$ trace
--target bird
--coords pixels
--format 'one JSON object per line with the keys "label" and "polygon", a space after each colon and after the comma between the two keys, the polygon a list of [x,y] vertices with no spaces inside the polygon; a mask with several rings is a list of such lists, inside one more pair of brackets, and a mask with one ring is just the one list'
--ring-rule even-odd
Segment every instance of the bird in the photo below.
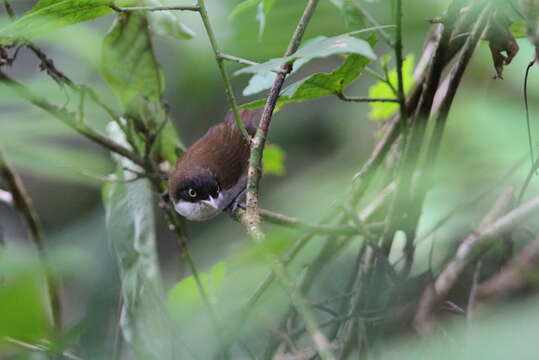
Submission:
{"label": "bird", "polygon": [[[193,221],[204,221],[215,217],[228,208],[234,211],[245,192],[247,183],[247,175],[250,152],[249,142],[238,129],[233,115],[229,112],[224,121],[211,127],[206,134],[192,145],[177,162],[169,177],[168,184],[169,197],[173,203],[175,211],[187,219]],[[240,117],[249,135],[254,136],[260,111],[250,110],[240,110]]]}

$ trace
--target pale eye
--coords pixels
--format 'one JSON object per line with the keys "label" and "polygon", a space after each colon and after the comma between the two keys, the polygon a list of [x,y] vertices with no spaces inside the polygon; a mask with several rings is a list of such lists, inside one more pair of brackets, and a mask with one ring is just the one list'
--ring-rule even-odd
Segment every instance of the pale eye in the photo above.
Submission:
{"label": "pale eye", "polygon": [[197,192],[193,189],[191,187],[188,191],[188,195],[193,198],[195,198],[197,196]]}

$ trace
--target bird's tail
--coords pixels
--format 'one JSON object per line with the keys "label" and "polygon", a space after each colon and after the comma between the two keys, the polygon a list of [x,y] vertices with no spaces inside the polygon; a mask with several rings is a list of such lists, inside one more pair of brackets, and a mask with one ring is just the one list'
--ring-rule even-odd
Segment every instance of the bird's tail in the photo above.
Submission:
{"label": "bird's tail", "polygon": [[[249,135],[254,136],[257,129],[257,125],[262,113],[261,109],[254,110],[246,109],[244,110],[240,110],[240,116],[244,124]],[[227,116],[225,121],[231,123],[235,125],[235,120],[232,112],[228,112]]]}

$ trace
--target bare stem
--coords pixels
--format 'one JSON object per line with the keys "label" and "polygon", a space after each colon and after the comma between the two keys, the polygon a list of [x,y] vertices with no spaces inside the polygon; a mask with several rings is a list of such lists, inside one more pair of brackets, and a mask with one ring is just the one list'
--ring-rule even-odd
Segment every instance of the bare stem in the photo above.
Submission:
{"label": "bare stem", "polygon": [[4,179],[13,198],[13,204],[20,214],[27,226],[32,241],[37,249],[39,258],[45,273],[46,286],[50,304],[51,320],[53,327],[60,329],[62,324],[61,307],[60,292],[56,275],[51,267],[47,262],[46,255],[46,250],[43,241],[43,233],[40,221],[31,199],[20,177],[16,171],[9,163],[0,150],[0,176]]}
{"label": "bare stem", "polygon": [[336,96],[343,101],[348,102],[361,102],[365,103],[376,102],[386,102],[399,103],[399,99],[385,98],[375,98],[356,96],[347,96],[341,93],[337,93]]}
{"label": "bare stem", "polygon": [[402,33],[402,19],[403,15],[402,4],[402,0],[396,0],[396,37],[394,49],[395,51],[396,65],[398,84],[398,100],[400,105],[400,109],[401,123],[405,125],[407,116],[405,98],[403,78],[403,56]]}
{"label": "bare stem", "polygon": [[79,122],[75,114],[51,104],[34,93],[30,89],[10,78],[0,71],[0,82],[5,84],[23,98],[52,115],[77,132],[87,138],[111,151],[129,159],[138,165],[145,166],[144,159],[135,153],[83,123]]}
{"label": "bare stem", "polygon": [[4,0],[4,6],[9,17],[13,20],[15,19],[16,15],[14,10],[11,4],[10,0]]}
{"label": "bare stem", "polygon": [[[262,154],[265,144],[273,112],[281,89],[285,79],[292,68],[292,64],[288,63],[281,67],[282,71],[278,73],[269,94],[259,123],[257,131],[251,143],[251,153],[249,161],[247,192],[246,223],[248,231],[252,234],[259,232],[258,225],[260,221],[258,211],[258,190],[261,174],[261,164]],[[307,26],[318,4],[319,0],[309,0],[309,1],[300,20],[290,41],[284,57],[292,55],[298,48]]]}
{"label": "bare stem", "polygon": [[[251,153],[249,161],[247,192],[247,205],[244,223],[253,241],[258,244],[264,240],[264,236],[259,227],[258,188],[261,175],[261,163],[262,155],[273,112],[281,89],[286,77],[291,70],[293,64],[286,64],[281,67],[282,72],[278,73],[271,89],[259,123],[257,131],[251,143]],[[325,336],[321,331],[315,316],[309,304],[301,293],[297,291],[289,278],[281,261],[269,254],[265,254],[275,276],[290,296],[293,306],[297,309],[304,321],[314,344],[323,360],[335,359],[330,344]],[[290,41],[284,56],[289,56],[296,52],[310,20],[320,0],[309,0],[302,16]]]}
{"label": "bare stem", "polygon": [[211,45],[219,70],[225,86],[225,92],[232,110],[236,125],[246,140],[249,140],[249,135],[241,119],[236,99],[234,95],[231,83],[229,76],[224,67],[224,61],[210,22],[204,0],[197,0],[199,11]]}
{"label": "bare stem", "polygon": [[391,39],[387,33],[385,32],[383,28],[378,22],[364,7],[360,2],[352,2],[353,5],[357,7],[371,25],[376,27],[379,33],[384,41],[388,46],[393,47],[394,45]]}
{"label": "bare stem", "polygon": [[258,63],[256,62],[245,59],[231,55],[221,53],[220,56],[222,59],[234,62],[245,65],[253,66],[254,65],[258,65]]}
{"label": "bare stem", "polygon": [[502,234],[508,231],[518,224],[524,221],[539,209],[539,197],[533,199],[522,205],[516,209],[501,217],[499,217],[508,207],[512,199],[513,192],[513,188],[510,188],[502,194],[474,232],[464,239],[458,248],[454,257],[444,268],[435,281],[433,285],[425,290],[421,299],[415,319],[415,325],[419,332],[426,333],[431,332],[435,323],[433,312],[435,305],[445,298],[462,273],[466,265],[470,263],[486,250],[488,243],[497,236]]}
{"label": "bare stem", "polygon": [[170,10],[177,11],[193,11],[197,12],[200,11],[200,7],[198,5],[184,6],[146,6],[124,7],[119,7],[111,3],[110,8],[117,12],[143,11],[166,11]]}
{"label": "bare stem", "polygon": [[[344,235],[350,236],[359,234],[359,230],[357,226],[346,225],[336,226],[320,224],[311,224],[300,219],[263,209],[260,209],[260,216],[269,223],[286,227],[304,230],[317,235]],[[241,217],[245,216],[245,211],[241,210],[237,210],[237,216]]]}

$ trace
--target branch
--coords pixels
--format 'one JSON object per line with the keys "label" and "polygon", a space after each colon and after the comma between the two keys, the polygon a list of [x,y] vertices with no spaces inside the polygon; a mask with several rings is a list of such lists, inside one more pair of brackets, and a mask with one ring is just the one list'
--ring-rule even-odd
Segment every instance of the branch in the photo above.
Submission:
{"label": "branch", "polygon": [[398,85],[397,93],[398,97],[401,121],[401,124],[405,124],[407,116],[406,101],[404,89],[403,74],[403,56],[402,33],[402,21],[403,15],[402,4],[402,0],[396,0],[396,38],[394,48],[396,61],[396,65]]}
{"label": "branch", "polygon": [[50,303],[51,320],[54,328],[60,329],[62,325],[61,306],[59,287],[57,278],[47,261],[46,256],[46,251],[43,241],[43,233],[40,221],[31,199],[21,179],[16,171],[8,162],[0,150],[0,175],[5,181],[10,193],[11,193],[14,206],[18,211],[26,224],[32,241],[37,249],[40,262],[44,269],[46,285],[48,295]]}
{"label": "branch", "polygon": [[120,7],[112,4],[108,6],[116,12],[121,12],[144,11],[166,11],[170,10],[179,11],[193,11],[197,12],[201,10],[199,5],[183,6],[144,6],[124,7]]}
{"label": "branch", "polygon": [[[320,224],[314,224],[308,223],[300,219],[267,210],[260,209],[260,217],[269,223],[286,227],[308,231],[314,235],[341,235],[348,236],[357,235],[359,231],[358,227],[347,225],[335,226]],[[245,210],[238,210],[236,215],[240,218],[245,216]]]}
{"label": "branch", "polygon": [[20,96],[30,102],[34,105],[44,110],[55,117],[74,130],[85,137],[115,153],[127,158],[137,164],[144,167],[145,161],[140,156],[83,123],[79,122],[74,114],[64,109],[58,107],[48,102],[34,93],[30,89],[10,78],[0,70],[0,82],[6,85]]}
{"label": "branch", "polygon": [[[282,71],[278,73],[269,94],[255,135],[251,142],[251,152],[249,162],[247,190],[246,223],[249,233],[256,234],[260,232],[258,225],[260,221],[258,211],[258,190],[261,174],[261,166],[262,154],[265,144],[273,112],[281,89],[285,79],[292,69],[292,63],[287,63],[280,67]],[[290,41],[284,57],[288,57],[295,53],[299,46],[307,26],[315,10],[319,0],[309,0],[307,5],[301,18]]]}
{"label": "branch", "polygon": [[245,59],[231,55],[220,53],[219,56],[224,60],[226,60],[234,62],[245,65],[253,66],[254,65],[258,65],[259,63]]}
{"label": "branch", "polygon": [[231,83],[229,76],[224,67],[224,59],[217,43],[206,9],[204,0],[196,0],[199,7],[199,12],[205,28],[217,63],[225,86],[225,92],[233,114],[237,127],[240,131],[247,141],[250,137],[240,116],[236,99],[234,95]]}
{"label": "branch", "polygon": [[444,268],[435,281],[432,287],[426,288],[420,301],[417,313],[415,317],[414,323],[418,331],[422,333],[427,333],[433,330],[435,322],[433,314],[436,305],[445,298],[463,271],[466,266],[483,253],[494,237],[505,233],[535,213],[539,208],[539,196],[524,204],[497,220],[494,220],[509,206],[513,193],[513,188],[510,188],[502,194],[474,232],[464,239],[458,248],[454,257]]}
{"label": "branch", "polygon": [[342,93],[337,93],[336,96],[343,101],[348,102],[362,102],[366,103],[375,102],[388,102],[399,103],[399,99],[385,98],[380,98],[360,97],[361,96],[351,97],[347,96]]}
{"label": "branch", "polygon": [[58,355],[62,355],[61,356],[71,360],[82,360],[81,358],[71,352],[65,351],[59,354],[56,349],[52,346],[46,346],[42,344],[32,344],[13,338],[9,336],[6,336],[2,339],[11,344],[15,345],[23,349],[33,351],[33,352],[38,351],[42,352],[47,353],[53,358],[58,358]]}
{"label": "branch", "polygon": [[368,22],[373,26],[377,28],[377,30],[386,44],[390,47],[394,47],[394,45],[391,39],[387,33],[385,32],[383,28],[378,22],[363,6],[360,2],[350,2],[355,6],[356,6],[365,17]]}
{"label": "branch", "polygon": [[506,265],[497,273],[489,279],[478,285],[477,290],[477,294],[478,298],[484,301],[493,301],[523,288],[531,282],[530,275],[536,271],[539,260],[539,237],[528,243],[507,265]]}
{"label": "branch", "polygon": [[15,19],[16,15],[14,10],[11,4],[10,0],[4,0],[4,6],[8,15],[12,20]]}
{"label": "branch", "polygon": [[[258,244],[264,240],[264,236],[259,228],[258,187],[261,175],[261,159],[272,115],[281,89],[285,79],[292,68],[292,64],[288,63],[281,67],[282,72],[278,73],[271,89],[259,123],[257,131],[251,142],[251,153],[249,161],[247,192],[247,204],[244,222],[252,240]],[[275,276],[290,296],[293,305],[301,315],[305,323],[314,344],[323,360],[335,359],[328,341],[320,329],[310,305],[290,280],[282,262],[270,254],[264,254]],[[296,52],[309,22],[320,0],[309,0],[302,16],[291,39],[284,56],[289,56]]]}

